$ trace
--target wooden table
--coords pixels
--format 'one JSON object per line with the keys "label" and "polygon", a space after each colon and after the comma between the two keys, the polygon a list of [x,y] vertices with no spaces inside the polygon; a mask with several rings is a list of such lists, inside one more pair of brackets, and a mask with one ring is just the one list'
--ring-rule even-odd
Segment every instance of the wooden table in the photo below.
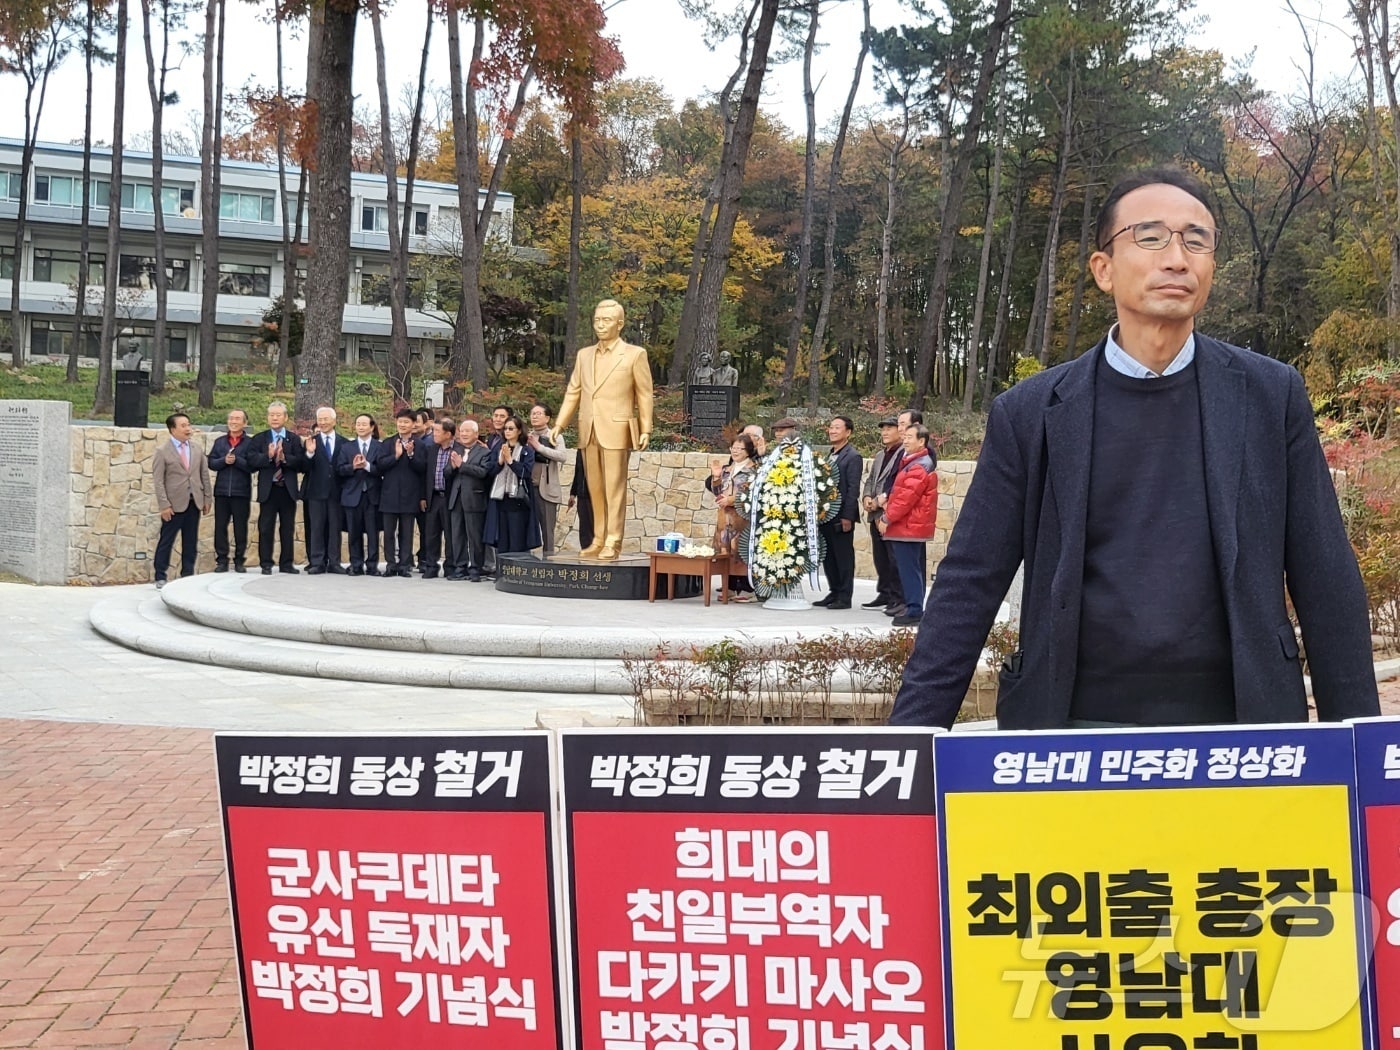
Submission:
{"label": "wooden table", "polygon": [[727,604],[730,561],[729,555],[721,553],[706,557],[689,557],[674,553],[653,551],[649,553],[650,562],[649,585],[649,602],[655,602],[658,575],[665,574],[668,579],[668,598],[674,598],[676,591],[675,577],[679,575],[702,576],[704,603],[708,607],[711,603],[713,575],[721,575],[723,582],[721,600]]}

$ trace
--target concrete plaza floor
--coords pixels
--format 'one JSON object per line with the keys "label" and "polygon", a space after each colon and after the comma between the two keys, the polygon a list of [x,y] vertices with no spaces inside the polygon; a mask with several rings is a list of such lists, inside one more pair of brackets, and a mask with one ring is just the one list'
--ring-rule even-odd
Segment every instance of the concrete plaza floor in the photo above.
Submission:
{"label": "concrete plaza floor", "polygon": [[[244,1042],[225,881],[210,728],[354,730],[472,725],[471,713],[460,709],[471,696],[459,690],[391,686],[240,671],[173,661],[127,650],[96,635],[87,614],[114,591],[0,584],[0,1047],[237,1048]],[[533,724],[533,698],[523,696],[491,712],[494,719],[514,710],[518,725]],[[1400,715],[1399,680],[1381,684],[1383,710]]]}

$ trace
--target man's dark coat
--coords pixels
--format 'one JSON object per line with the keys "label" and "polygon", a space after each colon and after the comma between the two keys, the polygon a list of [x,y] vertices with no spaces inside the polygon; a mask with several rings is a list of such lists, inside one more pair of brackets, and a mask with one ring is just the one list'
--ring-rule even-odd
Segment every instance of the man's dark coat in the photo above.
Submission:
{"label": "man's dark coat", "polygon": [[[1209,519],[1231,638],[1237,720],[1242,723],[1299,722],[1309,718],[1298,648],[1285,604],[1285,583],[1302,628],[1318,715],[1323,721],[1378,714],[1367,599],[1314,426],[1314,415],[1300,375],[1286,364],[1197,334],[1195,351]],[[1025,560],[1019,671],[1002,670],[997,707],[998,725],[1008,729],[1059,728],[1070,718],[1078,649],[1096,378],[1104,342],[1077,359],[1022,381],[993,402],[978,465],[924,614],[890,721],[906,725],[951,725],[963,700],[989,630],[1019,565]],[[1152,557],[1152,536],[1143,536],[1143,558]]]}

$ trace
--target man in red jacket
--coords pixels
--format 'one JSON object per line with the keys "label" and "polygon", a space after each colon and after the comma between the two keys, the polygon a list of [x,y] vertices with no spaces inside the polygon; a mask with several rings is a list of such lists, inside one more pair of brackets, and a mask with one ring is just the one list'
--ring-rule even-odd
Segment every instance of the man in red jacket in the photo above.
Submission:
{"label": "man in red jacket", "polygon": [[913,424],[906,429],[903,440],[904,456],[889,493],[882,493],[878,498],[884,513],[879,523],[898,572],[906,610],[892,620],[895,626],[917,626],[922,617],[927,574],[926,545],[935,532],[937,501],[937,478],[929,445],[929,431],[922,424]]}

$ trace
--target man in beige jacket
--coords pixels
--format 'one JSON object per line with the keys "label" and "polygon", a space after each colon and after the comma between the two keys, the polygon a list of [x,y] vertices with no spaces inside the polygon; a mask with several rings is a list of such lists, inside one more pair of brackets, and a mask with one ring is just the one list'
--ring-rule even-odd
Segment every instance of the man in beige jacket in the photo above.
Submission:
{"label": "man in beige jacket", "polygon": [[596,306],[593,322],[597,343],[580,349],[551,438],[555,438],[578,413],[578,453],[583,456],[594,525],[593,542],[581,552],[581,556],[615,561],[621,548],[627,501],[627,480],[631,450],[646,450],[653,423],[653,395],[651,370],[645,349],[624,342],[620,336],[625,318],[623,307],[614,300],[604,300]]}
{"label": "man in beige jacket", "polygon": [[171,437],[169,442],[157,446],[152,460],[154,484],[161,521],[159,537],[154,556],[154,573],[157,590],[164,586],[176,535],[181,539],[181,576],[191,576],[195,571],[200,513],[209,514],[212,508],[212,485],[203,449],[192,444],[192,425],[187,415],[176,413],[167,418],[166,425]]}

